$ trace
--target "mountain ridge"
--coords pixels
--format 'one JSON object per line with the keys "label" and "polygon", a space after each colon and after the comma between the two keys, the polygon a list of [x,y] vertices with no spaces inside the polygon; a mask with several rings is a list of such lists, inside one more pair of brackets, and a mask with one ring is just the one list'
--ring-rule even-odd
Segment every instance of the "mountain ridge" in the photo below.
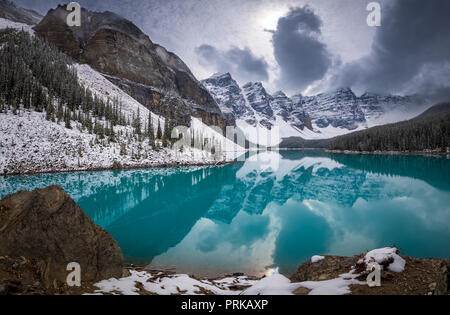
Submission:
{"label": "mountain ridge", "polygon": [[182,60],[174,54],[169,52],[163,47],[153,43],[149,37],[130,21],[114,13],[108,12],[93,12],[82,8],[81,13],[81,27],[69,27],[65,22],[68,12],[65,5],[60,5],[55,9],[51,9],[38,25],[34,29],[37,35],[56,45],[59,49],[81,63],[85,63],[101,73],[109,80],[156,114],[175,120],[178,124],[189,125],[191,120],[191,116],[202,119],[206,124],[224,127],[230,123],[222,113],[217,104],[206,89],[202,86]]}
{"label": "mountain ridge", "polygon": [[[417,96],[404,96],[380,95],[372,93],[366,93],[357,98],[350,87],[344,87],[332,92],[324,93],[313,96],[304,96],[299,94],[288,97],[282,90],[270,95],[266,90],[261,82],[250,82],[240,87],[228,72],[224,74],[216,74],[209,78],[201,81],[215,99],[221,109],[235,116],[236,121],[240,120],[253,127],[260,127],[270,130],[275,126],[282,128],[282,138],[286,138],[298,136],[306,140],[321,139],[329,139],[344,134],[382,124],[387,120],[396,118],[389,117],[391,113],[397,111],[399,116],[413,116],[410,110],[414,111],[418,100]],[[232,104],[232,100],[239,100],[238,104]]]}

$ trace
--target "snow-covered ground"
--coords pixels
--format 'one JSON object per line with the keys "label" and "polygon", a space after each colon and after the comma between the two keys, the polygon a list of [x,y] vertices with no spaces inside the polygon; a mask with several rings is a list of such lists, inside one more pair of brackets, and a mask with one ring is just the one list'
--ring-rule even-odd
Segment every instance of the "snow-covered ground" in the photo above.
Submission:
{"label": "snow-covered ground", "polygon": [[[124,138],[120,141],[126,144],[126,155],[120,155],[121,148],[119,142],[110,142],[97,139],[95,135],[80,131],[78,123],[72,121],[72,129],[65,128],[64,123],[49,122],[45,118],[45,113],[21,110],[18,115],[0,113],[0,173],[6,174],[19,173],[32,173],[102,169],[112,168],[114,163],[119,163],[123,167],[147,167],[176,164],[188,165],[193,164],[215,164],[222,161],[228,161],[224,155],[219,161],[206,152],[191,148],[187,148],[182,152],[164,148],[158,151],[153,150],[147,140],[141,142],[133,140],[129,142]],[[115,126],[115,131],[118,135],[119,129],[123,134],[132,132],[132,127]]]}
{"label": "snow-covered ground", "polygon": [[[133,98],[118,87],[116,86],[99,73],[86,64],[75,64],[75,68],[77,71],[78,78],[81,84],[90,90],[104,101],[112,100],[117,99],[122,107],[122,113],[130,118],[137,114],[138,108],[140,112],[142,123],[143,124],[148,121],[149,110]],[[164,126],[165,118],[152,113],[152,121],[154,129],[156,130],[159,118],[161,126]]]}
{"label": "snow-covered ground", "polygon": [[111,279],[99,282],[95,286],[99,288],[94,294],[103,294],[107,293],[129,295],[139,295],[139,291],[138,286],[149,292],[161,295],[181,294],[190,295],[212,293],[216,295],[238,295],[242,291],[231,290],[230,287],[238,285],[241,286],[252,286],[258,281],[250,280],[246,277],[232,277],[221,279],[216,281],[204,280],[198,280],[184,274],[169,276],[152,275],[151,273],[144,271],[131,271],[131,276],[120,279]]}
{"label": "snow-covered ground", "polygon": [[[185,295],[202,295],[208,293],[219,295],[293,295],[297,289],[304,288],[309,290],[309,295],[343,295],[351,293],[350,285],[367,285],[366,281],[356,280],[361,275],[356,273],[355,268],[351,267],[349,271],[333,279],[321,281],[310,281],[294,283],[284,276],[278,273],[276,268],[269,276],[259,280],[251,280],[244,276],[226,278],[218,280],[198,280],[184,274],[167,276],[160,273],[154,274],[144,271],[132,271],[130,276],[120,279],[110,279],[94,284],[98,289],[93,293],[98,295],[109,294],[138,295],[142,289],[151,293],[162,295],[180,294]],[[368,252],[364,259],[368,262],[374,260],[379,263],[384,262],[393,257],[395,261],[389,265],[389,270],[397,272],[403,272],[405,265],[404,260],[396,254],[397,248],[386,247]],[[326,258],[322,256],[312,256],[311,263],[317,263]]]}
{"label": "snow-covered ground", "polygon": [[26,25],[28,24],[14,22],[3,18],[0,18],[0,29],[12,28],[13,29],[20,30],[24,30],[24,31],[29,33],[32,35],[34,35],[34,30],[31,28],[34,26]]}

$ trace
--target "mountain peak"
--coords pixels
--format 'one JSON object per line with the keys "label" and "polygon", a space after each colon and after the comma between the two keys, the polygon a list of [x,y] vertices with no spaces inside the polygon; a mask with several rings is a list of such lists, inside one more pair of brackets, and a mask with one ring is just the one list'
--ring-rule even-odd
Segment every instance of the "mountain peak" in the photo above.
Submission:
{"label": "mountain peak", "polygon": [[240,91],[240,88],[237,82],[232,78],[231,74],[227,72],[228,73],[217,73],[210,77],[210,78],[200,81],[207,87],[213,87],[213,86],[225,88],[223,87],[230,87],[230,89],[232,89],[236,91]]}
{"label": "mountain peak", "polygon": [[217,80],[234,81],[234,80],[232,76],[229,72],[225,72],[227,73],[216,73],[214,74],[210,77],[202,81]]}
{"label": "mountain peak", "polygon": [[343,93],[350,94],[354,94],[353,90],[349,87],[342,87],[338,89],[337,88],[336,93]]}
{"label": "mountain peak", "polygon": [[286,94],[284,92],[280,90],[280,91],[275,92],[273,95],[274,98],[288,98]]}
{"label": "mountain peak", "polygon": [[232,79],[232,77],[230,73],[228,72],[224,73],[215,73],[215,74],[210,77],[212,78],[228,78]]}

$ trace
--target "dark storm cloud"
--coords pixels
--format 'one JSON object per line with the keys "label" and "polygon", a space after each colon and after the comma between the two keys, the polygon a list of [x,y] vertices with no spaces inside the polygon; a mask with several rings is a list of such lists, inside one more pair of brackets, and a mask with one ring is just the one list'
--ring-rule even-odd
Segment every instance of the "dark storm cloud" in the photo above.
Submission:
{"label": "dark storm cloud", "polygon": [[268,65],[264,58],[260,58],[254,55],[251,50],[247,48],[243,49],[233,47],[227,51],[221,51],[210,45],[202,45],[196,48],[196,52],[200,59],[200,62],[207,67],[212,68],[217,72],[223,73],[230,72],[234,78],[243,83],[250,81],[267,81],[269,78],[268,69]]}
{"label": "dark storm cloud", "polygon": [[304,89],[313,82],[323,78],[332,64],[331,57],[325,44],[320,41],[322,21],[308,6],[300,8],[294,8],[285,16],[279,19],[277,28],[273,33],[273,41],[275,57],[280,67],[280,87],[293,91],[298,92]]}
{"label": "dark storm cloud", "polygon": [[[438,92],[444,95],[450,95],[443,84],[450,87],[448,66],[450,62],[450,20],[448,16],[450,9],[450,0],[436,0],[430,1],[416,0],[402,1],[398,0],[388,4],[382,8],[382,26],[376,32],[371,54],[361,60],[345,65],[334,81],[334,86],[352,86],[361,91],[400,93],[405,90],[411,92],[412,84],[419,92],[428,93]],[[428,68],[439,69],[432,74],[428,73]]]}

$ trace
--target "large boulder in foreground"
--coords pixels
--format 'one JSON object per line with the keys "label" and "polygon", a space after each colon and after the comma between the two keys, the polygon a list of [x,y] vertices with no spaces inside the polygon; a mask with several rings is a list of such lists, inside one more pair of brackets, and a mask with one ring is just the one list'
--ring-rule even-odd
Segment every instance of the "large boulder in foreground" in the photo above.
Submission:
{"label": "large boulder in foreground", "polygon": [[52,186],[47,188],[31,192],[23,191],[8,196],[0,201],[0,256],[21,257],[43,262],[41,278],[42,284],[47,287],[54,287],[63,286],[69,273],[66,269],[69,263],[76,262],[81,265],[81,278],[82,284],[94,282],[114,277],[119,278],[122,274],[123,256],[120,248],[114,239],[104,230],[96,225],[70,197],[60,186]]}

